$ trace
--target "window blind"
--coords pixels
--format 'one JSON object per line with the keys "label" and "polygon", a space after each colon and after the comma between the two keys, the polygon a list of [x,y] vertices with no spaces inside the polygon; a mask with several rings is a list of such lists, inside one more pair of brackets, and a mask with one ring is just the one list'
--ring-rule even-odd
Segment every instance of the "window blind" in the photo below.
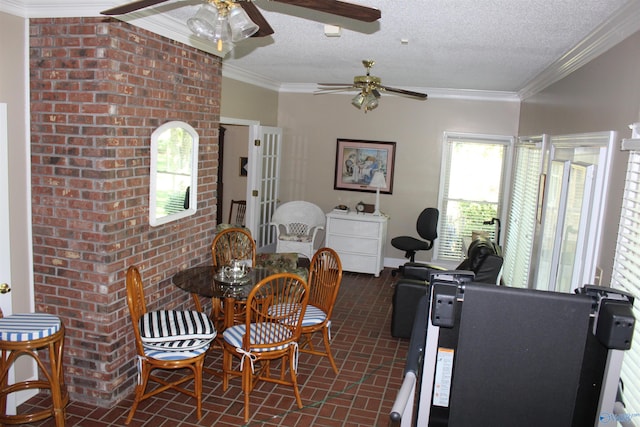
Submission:
{"label": "window blind", "polygon": [[507,153],[513,141],[511,137],[472,135],[462,135],[445,134],[445,142],[442,163],[443,167],[439,206],[440,214],[438,236],[435,249],[436,259],[456,261],[464,257],[463,238],[471,238],[473,232],[478,231],[487,233],[491,239],[495,241],[496,225],[486,225],[482,223],[501,216],[505,172],[508,158]]}
{"label": "window blind", "polygon": [[516,287],[528,287],[530,268],[535,230],[540,176],[542,157],[542,149],[540,145],[518,144],[515,149],[514,174],[512,189],[512,196],[507,225],[507,231],[504,248],[504,262],[503,279],[506,285]]}
{"label": "window blind", "polygon": [[[636,297],[633,312],[636,319],[640,319],[640,261],[640,147],[635,147],[635,150],[630,152],[623,199],[612,278],[612,287],[626,291]],[[624,384],[624,391],[623,398],[628,415],[640,413],[640,381],[638,377],[640,370],[640,328],[635,327],[631,350],[625,351],[621,374],[621,378]]]}

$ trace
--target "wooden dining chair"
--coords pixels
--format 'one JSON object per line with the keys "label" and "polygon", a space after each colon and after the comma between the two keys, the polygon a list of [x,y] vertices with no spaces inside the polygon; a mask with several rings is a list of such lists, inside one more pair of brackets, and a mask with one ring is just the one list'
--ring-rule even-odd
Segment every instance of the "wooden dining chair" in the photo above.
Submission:
{"label": "wooden dining chair", "polygon": [[[211,247],[212,261],[213,267],[216,272],[221,268],[230,264],[231,260],[241,260],[254,269],[256,262],[256,244],[249,230],[245,228],[233,227],[229,227],[218,232],[214,238]],[[224,317],[222,303],[219,298],[212,298],[212,316],[218,326],[222,325]],[[235,313],[234,316],[238,321],[242,321],[244,317],[244,302],[239,301],[234,308]],[[200,307],[199,297],[193,294],[193,298],[196,303],[196,308]]]}
{"label": "wooden dining chair", "polygon": [[[198,311],[185,311],[166,310],[148,311],[145,300],[143,284],[139,270],[136,266],[130,266],[127,271],[126,279],[127,299],[133,328],[137,356],[138,376],[133,404],[125,423],[130,423],[140,402],[166,390],[172,389],[195,398],[197,403],[196,413],[199,420],[202,416],[202,377],[204,358],[212,340],[216,337],[216,329],[206,314]],[[152,375],[154,369],[174,370],[187,369],[192,373],[170,380]],[[157,382],[159,386],[146,393],[148,381]],[[194,391],[184,388],[181,384],[194,380]]]}
{"label": "wooden dining chair", "polygon": [[[240,376],[242,380],[242,388],[244,395],[244,422],[249,420],[249,396],[259,380],[292,387],[298,408],[302,408],[302,403],[297,384],[297,362],[298,342],[301,331],[301,319],[304,314],[309,298],[308,285],[301,277],[291,273],[278,273],[261,280],[249,294],[246,305],[245,323],[228,328],[223,333],[223,390],[227,390],[230,376]],[[280,376],[271,376],[270,365],[271,360],[281,360]],[[233,357],[238,357],[240,361],[238,370],[232,369]],[[285,378],[287,368],[289,372],[289,379]]]}
{"label": "wooden dining chair", "polygon": [[233,227],[229,227],[218,232],[215,236],[211,245],[212,261],[214,269],[217,270],[222,267],[229,264],[232,259],[244,261],[252,267],[255,267],[256,251],[256,244],[249,230],[245,228]]}
{"label": "wooden dining chair", "polygon": [[245,226],[246,200],[231,200],[230,210],[229,215],[228,223],[240,226]]}
{"label": "wooden dining chair", "polygon": [[[324,247],[318,250],[314,255],[311,261],[309,276],[310,299],[302,323],[300,348],[301,352],[327,357],[335,373],[338,374],[338,369],[331,352],[330,343],[331,337],[330,332],[332,312],[337,298],[342,278],[342,266],[339,256],[333,249]],[[324,351],[315,348],[312,342],[312,334],[320,331],[322,332]]]}

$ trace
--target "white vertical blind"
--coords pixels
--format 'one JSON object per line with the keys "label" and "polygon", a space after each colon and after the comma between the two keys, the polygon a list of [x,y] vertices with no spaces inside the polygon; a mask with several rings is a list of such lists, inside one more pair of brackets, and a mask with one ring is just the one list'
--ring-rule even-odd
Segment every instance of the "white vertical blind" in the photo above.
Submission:
{"label": "white vertical blind", "polygon": [[542,169],[543,151],[543,144],[539,143],[516,144],[515,150],[514,171],[512,189],[512,196],[506,228],[506,235],[504,249],[504,261],[503,280],[506,285],[514,287],[528,287],[531,261],[533,249],[539,193],[540,174]]}
{"label": "white vertical blind", "polygon": [[[640,140],[635,144],[629,144],[630,152],[624,192],[612,278],[612,287],[626,291],[635,297],[633,312],[636,319],[640,321]],[[638,377],[640,370],[640,329],[636,324],[631,349],[625,352],[621,374],[621,378],[624,384],[624,392],[623,396],[627,414],[640,414],[640,381]]]}

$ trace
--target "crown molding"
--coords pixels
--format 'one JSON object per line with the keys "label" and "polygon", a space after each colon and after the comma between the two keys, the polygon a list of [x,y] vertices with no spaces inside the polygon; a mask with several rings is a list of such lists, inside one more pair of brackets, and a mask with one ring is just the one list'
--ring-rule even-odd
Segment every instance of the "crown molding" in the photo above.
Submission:
{"label": "crown molding", "polygon": [[631,35],[640,30],[640,2],[632,0],[628,2],[584,39],[546,69],[524,85],[518,92],[519,97],[523,100],[539,92],[570,74],[608,50]]}
{"label": "crown molding", "polygon": [[23,1],[17,0],[3,0],[0,4],[0,11],[8,14],[25,18],[27,17],[26,8]]}
{"label": "crown molding", "polygon": [[3,0],[0,4],[0,11],[26,18],[44,18],[67,17],[88,17],[103,16],[98,12],[117,5],[117,2],[106,0],[102,0],[88,1],[84,3],[73,2],[69,0]]}
{"label": "crown molding", "polygon": [[223,61],[222,68],[222,76],[228,78],[236,80],[253,85],[278,92],[282,91],[282,84],[273,80],[267,78],[263,76],[241,68],[228,64]]}

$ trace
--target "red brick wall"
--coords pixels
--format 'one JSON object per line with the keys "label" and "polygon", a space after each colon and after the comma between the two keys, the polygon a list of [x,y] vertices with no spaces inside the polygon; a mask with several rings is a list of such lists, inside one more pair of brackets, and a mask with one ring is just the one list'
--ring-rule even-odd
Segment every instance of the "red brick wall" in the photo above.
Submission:
{"label": "red brick wall", "polygon": [[[135,356],[124,282],[126,267],[136,263],[142,270],[148,308],[191,307],[190,297],[170,283],[172,274],[186,266],[204,263],[210,259],[209,247],[215,226],[219,108],[221,84],[221,62],[219,58],[119,21],[100,18],[30,19],[31,122],[33,238],[36,310],[60,315],[66,326],[65,377],[73,399],[108,407],[132,391],[135,379]],[[159,125],[172,120],[182,120],[193,126],[200,134],[198,193],[198,212],[193,216],[154,228],[148,222],[150,135]]]}

